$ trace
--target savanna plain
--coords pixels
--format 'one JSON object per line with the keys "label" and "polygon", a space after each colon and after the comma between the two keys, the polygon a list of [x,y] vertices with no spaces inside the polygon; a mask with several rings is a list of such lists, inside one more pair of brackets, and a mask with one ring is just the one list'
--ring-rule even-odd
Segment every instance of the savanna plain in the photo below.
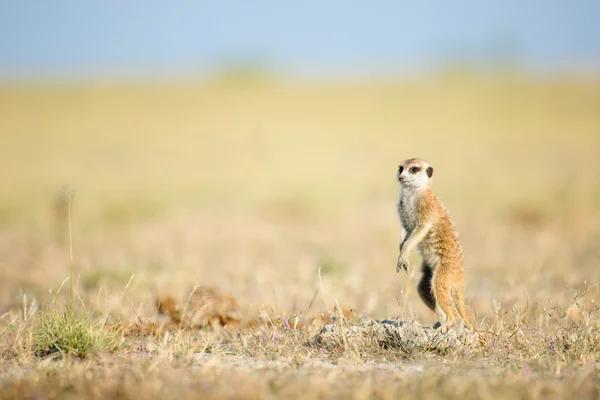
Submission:
{"label": "savanna plain", "polygon": [[[441,74],[417,78],[333,82],[235,76],[184,82],[142,83],[2,84],[0,94],[0,398],[62,398],[430,398],[434,399],[557,398],[599,399],[600,395],[600,80],[596,77],[544,77],[517,75]],[[417,296],[420,256],[411,254],[411,274],[395,273],[400,228],[395,208],[399,187],[395,176],[399,162],[410,157],[425,157],[434,167],[433,187],[455,219],[464,253],[466,302],[476,326],[488,340],[478,346],[434,345],[416,350],[371,336],[351,337],[358,327],[372,327],[376,320],[414,321],[430,327],[436,319]],[[325,325],[336,328],[327,341],[316,340]]]}

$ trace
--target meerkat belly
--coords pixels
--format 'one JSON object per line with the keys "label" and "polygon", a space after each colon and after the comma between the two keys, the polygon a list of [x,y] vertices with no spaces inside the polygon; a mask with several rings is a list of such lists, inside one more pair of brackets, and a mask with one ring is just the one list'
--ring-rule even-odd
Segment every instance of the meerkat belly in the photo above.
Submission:
{"label": "meerkat belly", "polygon": [[439,264],[440,260],[444,257],[448,247],[448,243],[445,243],[445,238],[439,234],[439,231],[435,225],[423,239],[419,245],[419,248],[421,255],[428,265],[433,267]]}
{"label": "meerkat belly", "polygon": [[445,260],[446,267],[457,268],[461,269],[462,263],[462,254],[459,242],[454,232],[446,232],[442,227],[434,226],[421,242],[419,248],[421,254],[426,263],[432,266],[432,267],[437,265],[443,260]]}

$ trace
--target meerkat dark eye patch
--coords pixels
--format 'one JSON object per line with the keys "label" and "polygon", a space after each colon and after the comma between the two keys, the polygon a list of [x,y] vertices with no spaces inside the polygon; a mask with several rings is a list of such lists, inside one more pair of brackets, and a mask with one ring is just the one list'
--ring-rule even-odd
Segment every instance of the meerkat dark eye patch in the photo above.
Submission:
{"label": "meerkat dark eye patch", "polygon": [[399,166],[398,172],[401,173],[403,172],[404,167],[403,166]]}
{"label": "meerkat dark eye patch", "polygon": [[418,172],[419,172],[420,168],[415,166],[416,167],[412,167],[410,170],[411,173],[414,174]]}
{"label": "meerkat dark eye patch", "polygon": [[431,177],[433,173],[433,169],[430,165],[426,170],[426,172],[429,178],[430,177]]}

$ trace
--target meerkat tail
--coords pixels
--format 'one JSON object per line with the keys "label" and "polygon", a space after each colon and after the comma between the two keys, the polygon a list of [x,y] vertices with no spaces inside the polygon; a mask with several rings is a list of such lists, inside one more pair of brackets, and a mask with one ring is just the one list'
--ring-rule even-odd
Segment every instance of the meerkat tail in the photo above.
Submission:
{"label": "meerkat tail", "polygon": [[456,303],[455,305],[457,309],[459,314],[463,321],[466,328],[472,332],[477,334],[477,337],[481,345],[486,345],[487,341],[486,337],[476,330],[474,328],[466,312],[464,302],[464,295],[462,286],[455,291],[455,299]]}

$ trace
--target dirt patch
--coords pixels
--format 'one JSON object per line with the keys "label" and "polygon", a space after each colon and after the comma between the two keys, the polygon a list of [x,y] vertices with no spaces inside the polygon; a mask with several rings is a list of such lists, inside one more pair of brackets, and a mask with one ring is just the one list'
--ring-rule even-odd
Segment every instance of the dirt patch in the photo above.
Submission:
{"label": "dirt patch", "polygon": [[178,301],[172,296],[165,296],[157,299],[156,304],[159,314],[168,316],[170,321],[168,325],[185,329],[220,328],[233,329],[252,326],[256,323],[253,318],[244,318],[249,315],[249,311],[241,307],[236,299],[233,295],[224,293],[213,287],[206,287],[202,286],[193,290],[184,303]]}
{"label": "dirt patch", "polygon": [[[288,313],[277,314],[246,306],[233,295],[222,291],[215,286],[202,286],[192,291],[186,300],[177,301],[174,296],[157,297],[156,306],[159,314],[170,318],[162,325],[167,328],[172,327],[184,329],[228,329],[233,330],[254,328],[264,326],[292,329],[299,329],[309,326],[319,327],[328,324],[336,323],[342,320],[354,323],[363,319],[356,311],[350,308],[334,309],[328,312],[320,312],[316,310],[310,310]],[[136,325],[136,332],[140,330]],[[149,327],[151,331],[154,327]]]}
{"label": "dirt patch", "polygon": [[447,354],[451,352],[471,352],[479,349],[480,345],[477,333],[471,333],[460,328],[454,329],[434,329],[422,326],[416,321],[365,321],[358,325],[334,324],[325,325],[314,337],[311,342],[312,345],[332,350],[338,347],[361,346],[375,343],[383,348],[399,350],[407,354],[430,352],[441,354]]}

